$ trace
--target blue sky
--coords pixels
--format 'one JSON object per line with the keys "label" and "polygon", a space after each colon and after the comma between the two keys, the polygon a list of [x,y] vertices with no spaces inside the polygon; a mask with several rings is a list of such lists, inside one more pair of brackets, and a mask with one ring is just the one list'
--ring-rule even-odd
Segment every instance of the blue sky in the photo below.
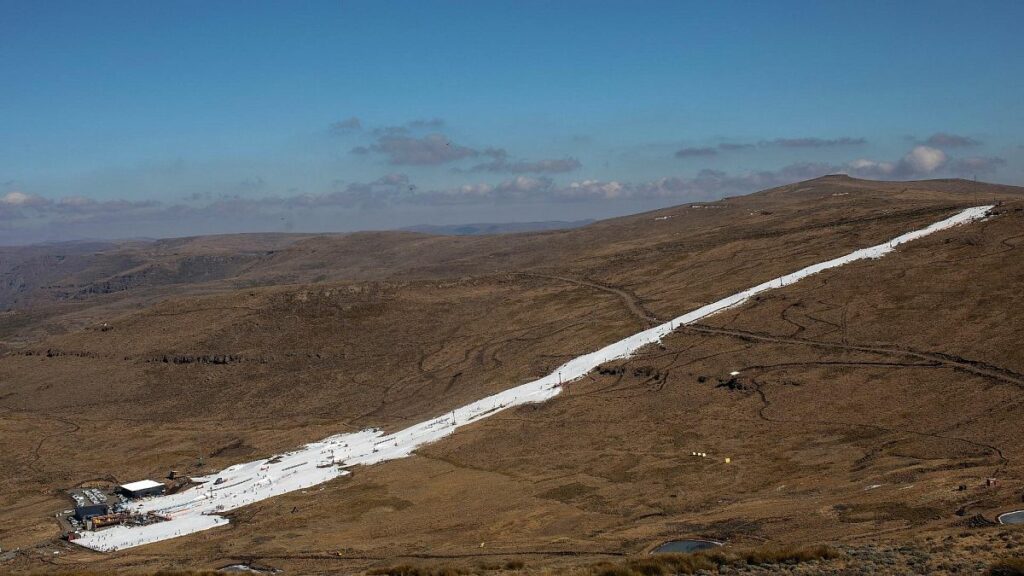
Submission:
{"label": "blue sky", "polygon": [[0,207],[0,244],[88,237],[164,236],[239,231],[338,231],[429,223],[593,218],[739,193],[833,172],[888,179],[959,176],[1024,185],[1024,49],[1018,37],[1024,2],[529,2],[45,2],[0,0]]}

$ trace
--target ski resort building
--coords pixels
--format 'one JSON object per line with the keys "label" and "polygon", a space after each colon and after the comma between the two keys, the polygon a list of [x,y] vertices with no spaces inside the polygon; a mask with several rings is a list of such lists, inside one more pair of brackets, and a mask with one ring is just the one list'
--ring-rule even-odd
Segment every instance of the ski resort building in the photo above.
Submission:
{"label": "ski resort building", "polygon": [[108,514],[109,510],[109,505],[105,502],[97,504],[91,503],[75,507],[74,518],[81,522],[85,522],[87,520],[96,516],[100,516]]}
{"label": "ski resort building", "polygon": [[118,487],[117,491],[127,497],[134,499],[165,494],[166,488],[163,483],[147,479],[122,485]]}

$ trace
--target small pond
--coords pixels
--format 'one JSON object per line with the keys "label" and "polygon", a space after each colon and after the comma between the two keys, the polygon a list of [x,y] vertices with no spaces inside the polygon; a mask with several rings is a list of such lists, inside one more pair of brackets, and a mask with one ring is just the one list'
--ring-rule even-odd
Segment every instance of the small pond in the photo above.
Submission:
{"label": "small pond", "polygon": [[685,539],[665,542],[653,550],[651,554],[668,553],[690,553],[713,548],[721,546],[723,543],[710,540],[696,539]]}
{"label": "small pond", "polygon": [[997,519],[1001,524],[1024,524],[1024,510],[1017,510],[1019,511],[1010,512],[999,515]]}

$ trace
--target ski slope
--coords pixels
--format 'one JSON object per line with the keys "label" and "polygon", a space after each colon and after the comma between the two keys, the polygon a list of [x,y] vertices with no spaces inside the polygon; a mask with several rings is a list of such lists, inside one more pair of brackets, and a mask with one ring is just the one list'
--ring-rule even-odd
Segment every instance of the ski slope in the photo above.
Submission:
{"label": "ski slope", "polygon": [[514,406],[545,401],[559,394],[563,384],[581,378],[603,363],[628,357],[644,346],[658,342],[679,326],[697,321],[743,303],[757,294],[789,285],[816,273],[860,260],[883,257],[900,245],[952,227],[984,218],[993,206],[977,206],[924,228],[901,235],[885,243],[855,251],[844,256],[810,266],[732,295],[565,363],[547,376],[488,397],[391,434],[375,429],[336,435],[275,457],[231,466],[215,474],[193,479],[202,484],[176,494],[145,499],[132,504],[134,511],[155,513],[170,517],[168,521],[137,527],[117,526],[84,534],[73,542],[98,551],[113,551],[191,534],[228,523],[219,513],[282,494],[311,487],[348,474],[347,468],[378,463],[408,456],[419,447],[452,434],[459,428]]}

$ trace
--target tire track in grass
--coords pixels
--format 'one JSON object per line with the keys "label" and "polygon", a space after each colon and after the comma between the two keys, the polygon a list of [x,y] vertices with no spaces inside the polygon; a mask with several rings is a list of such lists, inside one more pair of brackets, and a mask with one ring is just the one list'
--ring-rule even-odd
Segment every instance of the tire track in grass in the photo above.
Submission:
{"label": "tire track in grass", "polygon": [[939,365],[1019,387],[1024,389],[1024,375],[1006,368],[937,351],[923,351],[897,345],[855,344],[796,337],[775,335],[770,333],[724,328],[701,324],[689,324],[681,327],[680,331],[701,334],[710,334],[727,336],[747,341],[806,346],[892,356],[916,358],[931,364]]}

